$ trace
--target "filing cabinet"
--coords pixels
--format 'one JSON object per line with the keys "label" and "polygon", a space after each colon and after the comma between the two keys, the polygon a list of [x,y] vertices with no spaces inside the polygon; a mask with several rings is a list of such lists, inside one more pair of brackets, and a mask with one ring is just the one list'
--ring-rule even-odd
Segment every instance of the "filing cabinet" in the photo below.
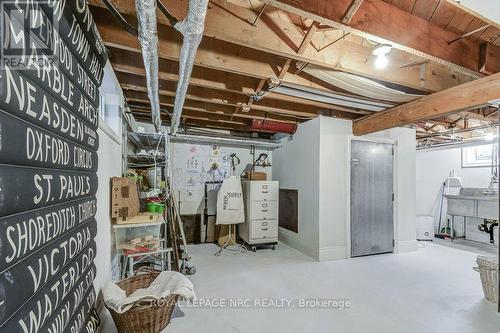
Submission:
{"label": "filing cabinet", "polygon": [[245,223],[239,225],[238,230],[239,236],[256,251],[256,245],[273,245],[277,244],[278,238],[278,217],[279,183],[276,181],[243,181],[242,184],[243,195],[245,204]]}

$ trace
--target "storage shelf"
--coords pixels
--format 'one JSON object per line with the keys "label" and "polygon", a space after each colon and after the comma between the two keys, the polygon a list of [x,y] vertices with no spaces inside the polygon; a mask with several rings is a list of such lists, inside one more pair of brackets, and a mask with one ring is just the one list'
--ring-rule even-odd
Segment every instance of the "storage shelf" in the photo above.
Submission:
{"label": "storage shelf", "polygon": [[128,132],[127,135],[129,140],[135,145],[138,150],[145,149],[156,149],[161,138],[163,134],[155,133],[146,133]]}

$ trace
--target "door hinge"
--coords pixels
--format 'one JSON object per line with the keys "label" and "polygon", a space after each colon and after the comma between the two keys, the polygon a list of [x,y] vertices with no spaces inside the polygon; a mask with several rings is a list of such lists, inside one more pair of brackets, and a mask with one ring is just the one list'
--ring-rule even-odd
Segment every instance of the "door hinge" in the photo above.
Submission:
{"label": "door hinge", "polygon": [[395,246],[395,240],[393,238],[392,245],[393,243],[393,249]]}
{"label": "door hinge", "polygon": [[395,199],[395,195],[396,194],[392,193],[392,200],[394,203]]}

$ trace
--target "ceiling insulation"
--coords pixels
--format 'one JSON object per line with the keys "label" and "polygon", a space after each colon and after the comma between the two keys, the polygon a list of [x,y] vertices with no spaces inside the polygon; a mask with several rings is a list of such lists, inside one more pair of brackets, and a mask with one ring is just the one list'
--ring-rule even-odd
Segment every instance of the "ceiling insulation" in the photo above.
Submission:
{"label": "ceiling insulation", "polygon": [[401,91],[386,87],[379,83],[369,79],[351,74],[310,64],[303,69],[303,71],[325,82],[355,94],[366,97],[400,104],[414,100],[422,96],[423,95],[409,94]]}

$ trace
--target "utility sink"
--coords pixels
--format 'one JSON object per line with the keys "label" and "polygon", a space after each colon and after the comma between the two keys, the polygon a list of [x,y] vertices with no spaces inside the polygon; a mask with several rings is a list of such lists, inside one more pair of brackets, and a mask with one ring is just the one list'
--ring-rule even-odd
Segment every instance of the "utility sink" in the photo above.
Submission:
{"label": "utility sink", "polygon": [[462,188],[459,194],[451,194],[445,195],[448,202],[448,215],[463,216],[484,219],[491,219],[498,220],[499,210],[499,198],[498,193],[491,193],[485,188]]}

